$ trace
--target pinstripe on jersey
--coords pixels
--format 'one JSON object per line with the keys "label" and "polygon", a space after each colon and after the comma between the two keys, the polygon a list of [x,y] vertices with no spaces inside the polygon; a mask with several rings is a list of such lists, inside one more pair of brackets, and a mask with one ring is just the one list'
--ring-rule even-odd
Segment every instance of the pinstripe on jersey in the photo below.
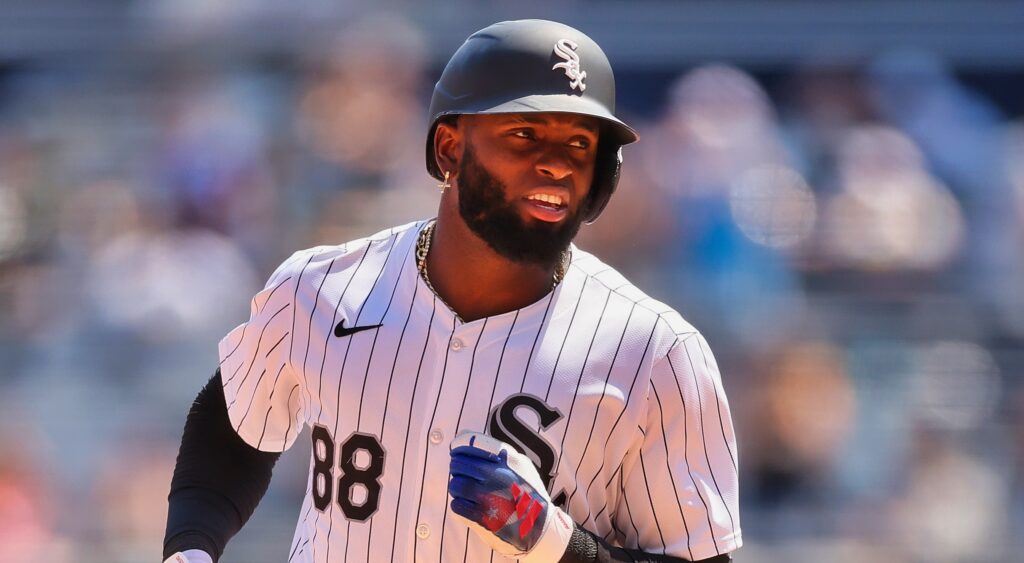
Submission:
{"label": "pinstripe on jersey", "polygon": [[[591,255],[574,247],[572,262],[562,283],[541,301],[508,313],[462,324],[426,286],[415,269],[414,246],[422,221],[339,246],[324,246],[298,252],[281,265],[252,303],[251,319],[228,334],[219,345],[229,417],[240,436],[259,450],[279,451],[290,447],[304,424],[313,426],[314,447],[307,490],[288,560],[309,562],[432,561],[504,561],[448,514],[448,444],[460,429],[490,431],[523,451],[538,465],[552,495],[579,524],[617,544],[699,560],[736,549],[742,544],[738,508],[735,434],[717,365],[703,337],[670,308],[650,298]],[[335,336],[338,325],[354,333]]]}

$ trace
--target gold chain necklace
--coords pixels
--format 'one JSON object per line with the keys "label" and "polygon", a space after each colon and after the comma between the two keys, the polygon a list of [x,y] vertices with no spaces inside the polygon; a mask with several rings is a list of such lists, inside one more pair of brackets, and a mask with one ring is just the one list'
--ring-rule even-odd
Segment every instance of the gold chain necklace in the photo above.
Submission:
{"label": "gold chain necklace", "polygon": [[[416,263],[419,274],[429,289],[454,313],[454,309],[446,302],[440,296],[431,284],[426,266],[426,258],[428,254],[433,237],[433,232],[437,221],[434,221],[421,231],[417,239],[416,252]],[[569,263],[570,254],[567,250],[562,253],[561,258],[552,278],[552,291],[563,280]],[[463,322],[456,312],[455,314],[457,319],[461,322]]]}

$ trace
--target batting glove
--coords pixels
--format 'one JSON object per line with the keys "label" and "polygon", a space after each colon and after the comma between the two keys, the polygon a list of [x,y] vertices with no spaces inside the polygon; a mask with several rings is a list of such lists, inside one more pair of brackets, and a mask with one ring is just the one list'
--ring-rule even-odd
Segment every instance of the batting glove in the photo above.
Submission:
{"label": "batting glove", "polygon": [[565,512],[553,504],[532,462],[509,445],[481,433],[467,432],[456,437],[452,442],[449,489],[452,498],[451,509],[455,516],[464,522],[497,552],[507,557],[519,559],[521,563],[542,563],[557,562],[565,552],[574,527],[572,521]]}
{"label": "batting glove", "polygon": [[165,560],[164,563],[213,563],[213,559],[207,552],[197,549],[191,549],[184,552],[178,552],[172,555]]}

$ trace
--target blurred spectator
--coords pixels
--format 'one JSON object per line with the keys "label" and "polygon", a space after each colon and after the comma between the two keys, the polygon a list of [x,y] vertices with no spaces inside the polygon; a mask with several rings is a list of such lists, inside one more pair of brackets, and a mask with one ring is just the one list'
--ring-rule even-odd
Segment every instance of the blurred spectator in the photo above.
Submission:
{"label": "blurred spectator", "polygon": [[7,434],[0,436],[0,561],[7,563],[29,563],[43,561],[58,563],[71,561],[70,546],[56,531],[54,513],[62,508],[54,505],[59,499],[47,473],[31,455],[34,448],[28,449],[12,436]]}
{"label": "blurred spectator", "polygon": [[929,165],[962,201],[966,219],[967,250],[963,272],[965,282],[983,302],[989,302],[994,292],[993,283],[1005,275],[1006,265],[1017,259],[1021,253],[1012,253],[1012,198],[1001,164],[999,121],[1003,118],[996,107],[981,95],[963,86],[944,62],[934,54],[917,50],[902,50],[885,54],[871,64],[869,75],[877,106],[888,121],[906,133],[923,150]]}
{"label": "blurred spectator", "polygon": [[167,488],[173,470],[175,447],[173,442],[162,442],[138,438],[122,440],[105,461],[96,479],[93,495],[93,504],[103,537],[102,546],[103,560],[128,563],[153,558],[154,546],[162,545],[167,515],[151,508],[166,502]]}
{"label": "blurred spectator", "polygon": [[300,126],[311,149],[325,160],[337,163],[356,174],[373,174],[393,166],[402,146],[400,137],[413,133],[422,120],[419,109],[422,102],[418,86],[421,79],[423,46],[419,32],[410,23],[400,19],[378,16],[360,22],[342,34],[330,52],[331,56],[310,79],[299,108]]}
{"label": "blurred spectator", "polygon": [[837,174],[840,190],[828,203],[824,222],[823,253],[841,266],[880,271],[928,269],[935,270],[948,264],[962,245],[964,222],[959,204],[939,181],[928,174],[921,154],[911,140],[897,130],[882,126],[860,126],[850,130],[838,147]]}
{"label": "blurred spectator", "polygon": [[281,196],[280,178],[271,167],[271,134],[280,124],[275,122],[276,85],[271,81],[253,74],[210,79],[189,77],[179,84],[171,102],[176,106],[168,119],[168,130],[163,139],[156,181],[162,192],[144,194],[151,209],[147,221],[210,229],[233,237],[245,253],[263,267],[273,267],[280,259],[283,216],[280,212],[287,202]]}
{"label": "blurred spectator", "polygon": [[0,263],[9,259],[21,250],[27,236],[27,210],[21,197],[15,190],[7,186],[0,184]]}
{"label": "blurred spectator", "polygon": [[749,436],[745,457],[751,495],[750,500],[771,510],[802,503],[810,503],[820,509],[835,500],[829,494],[846,437],[851,433],[857,408],[856,396],[847,375],[841,350],[826,342],[804,342],[791,345],[767,359],[763,378],[759,383],[762,391],[745,420],[754,434]]}
{"label": "blurred spectator", "polygon": [[916,561],[943,562],[978,561],[989,562],[1013,560],[1014,552],[1005,552],[1004,523],[1007,517],[1007,484],[989,464],[969,454],[954,440],[935,436],[921,435],[917,438],[906,492],[897,502],[899,528],[895,532]]}
{"label": "blurred spectator", "polygon": [[1007,245],[1004,262],[998,276],[993,276],[989,282],[997,302],[994,313],[1002,326],[1020,338],[1024,338],[1024,292],[1019,288],[1024,287],[1024,122],[1017,121],[1006,126],[1004,135],[1003,166],[1013,192],[1013,200],[1012,207],[1013,223],[1006,233]]}
{"label": "blurred spectator", "polygon": [[820,191],[826,191],[832,187],[826,185],[828,172],[834,167],[837,148],[849,129],[876,119],[876,113],[859,67],[853,60],[835,56],[813,54],[811,59],[802,63],[793,73],[781,99],[784,130],[790,153],[797,166],[808,178],[812,185]]}
{"label": "blurred spectator", "polygon": [[1024,537],[1013,532],[1024,528],[1024,386],[1020,386],[1018,381],[1018,385],[1008,397],[1009,431],[1008,439],[1009,446],[1005,462],[1007,467],[1006,476],[1010,487],[1009,494],[1009,517],[1005,526],[1009,540],[1007,548],[1008,553],[1020,553],[1024,548]]}
{"label": "blurred spectator", "polygon": [[432,180],[424,172],[424,107],[428,90],[424,86],[424,38],[414,24],[401,17],[376,15],[356,20],[327,50],[310,57],[293,125],[304,152],[295,164],[297,176],[307,191],[312,190],[314,207],[305,211],[313,228],[308,234],[311,244],[334,244],[373,233],[380,225],[412,221],[436,212],[436,197]]}
{"label": "blurred spectator", "polygon": [[173,230],[149,228],[123,234],[110,240],[97,252],[87,277],[88,299],[99,321],[109,329],[138,335],[150,341],[185,340],[208,334],[212,327],[223,327],[244,313],[244,296],[256,294],[261,285],[253,268],[234,242],[212,231],[196,228]]}
{"label": "blurred spectator", "polygon": [[996,125],[1002,117],[996,108],[986,99],[961,85],[945,63],[934,54],[917,50],[902,50],[887,53],[871,63],[868,74],[871,91],[882,116],[908,134],[923,149],[929,160],[942,177],[964,190],[964,196],[977,191],[992,197],[998,189],[998,141]]}
{"label": "blurred spectator", "polygon": [[[801,177],[788,167],[771,104],[765,92],[748,73],[727,65],[702,66],[680,77],[672,87],[665,119],[646,134],[641,160],[672,214],[658,258],[665,261],[666,277],[673,285],[670,295],[675,295],[681,311],[699,325],[714,324],[751,347],[766,347],[784,339],[785,326],[800,316],[802,304],[788,257],[782,251],[797,246],[813,220],[814,204]],[[769,323],[782,329],[768,333],[758,328]],[[737,226],[735,212],[744,223]]]}

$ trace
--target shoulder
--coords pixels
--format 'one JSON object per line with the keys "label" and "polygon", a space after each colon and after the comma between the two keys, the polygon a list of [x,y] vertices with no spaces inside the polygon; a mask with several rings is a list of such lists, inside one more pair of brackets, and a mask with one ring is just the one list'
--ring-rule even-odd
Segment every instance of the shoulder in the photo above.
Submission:
{"label": "shoulder", "polygon": [[414,239],[426,221],[419,221],[383,230],[371,235],[336,245],[322,245],[296,251],[279,265],[268,282],[268,286],[276,285],[290,279],[298,283],[306,283],[312,280],[321,279],[329,273],[340,272],[358,265],[369,255],[382,252],[389,256],[396,246],[408,244]]}
{"label": "shoulder", "polygon": [[586,286],[610,292],[632,302],[631,311],[632,319],[630,324],[639,327],[646,327],[650,334],[649,340],[654,347],[654,359],[663,358],[681,341],[700,332],[676,310],[662,301],[649,295],[640,289],[614,268],[590,253],[573,246],[573,255],[571,267],[579,275],[584,276]]}

